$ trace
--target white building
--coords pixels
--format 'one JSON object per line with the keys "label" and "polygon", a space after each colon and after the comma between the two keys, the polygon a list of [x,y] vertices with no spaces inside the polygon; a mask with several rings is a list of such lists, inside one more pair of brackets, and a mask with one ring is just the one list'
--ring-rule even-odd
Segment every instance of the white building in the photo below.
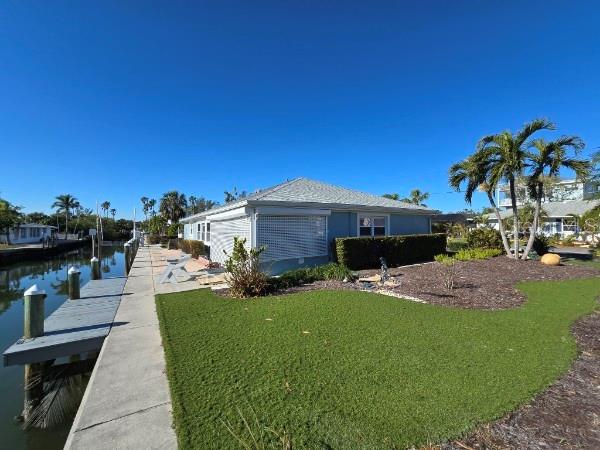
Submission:
{"label": "white building", "polygon": [[[577,233],[581,230],[576,216],[582,215],[588,211],[600,205],[600,200],[596,199],[600,193],[600,182],[584,182],[574,179],[557,181],[548,191],[542,202],[543,215],[539,231],[548,236],[558,235],[562,237],[566,237]],[[512,218],[510,191],[508,185],[500,185],[496,191],[496,198],[497,204],[501,210],[501,219]],[[529,197],[525,185],[518,185],[517,190],[517,206],[523,206],[527,204],[533,205],[533,200]],[[497,219],[494,214],[488,214],[488,222],[492,227],[498,229]]]}
{"label": "white building", "polygon": [[41,243],[45,238],[50,238],[53,232],[57,228],[54,226],[40,224],[30,223],[28,224],[23,224],[17,227],[11,228],[7,237],[6,233],[0,234],[0,243],[22,244]]}

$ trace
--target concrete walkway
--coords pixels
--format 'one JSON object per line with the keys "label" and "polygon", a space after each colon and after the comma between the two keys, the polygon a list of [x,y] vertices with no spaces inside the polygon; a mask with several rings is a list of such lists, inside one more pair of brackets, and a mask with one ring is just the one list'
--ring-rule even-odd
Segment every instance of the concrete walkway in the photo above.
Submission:
{"label": "concrete walkway", "polygon": [[[154,279],[160,271],[159,266],[165,264],[158,247],[140,247],[137,254],[124,289],[124,295],[114,320],[125,324],[112,329],[105,341],[65,446],[66,449],[112,449],[116,448],[171,449],[177,448],[176,436],[172,425],[171,402],[164,357],[155,304],[155,286]],[[185,289],[198,288],[198,284],[192,284]]]}

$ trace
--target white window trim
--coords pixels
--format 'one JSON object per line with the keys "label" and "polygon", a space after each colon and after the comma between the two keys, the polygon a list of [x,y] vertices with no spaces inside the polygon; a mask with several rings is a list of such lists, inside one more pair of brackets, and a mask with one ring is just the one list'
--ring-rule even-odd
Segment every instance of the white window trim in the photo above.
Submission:
{"label": "white window trim", "polygon": [[[385,232],[384,236],[389,236],[390,234],[389,229],[390,231],[390,214],[365,213],[357,213],[357,228],[356,233],[357,237],[369,237],[367,236],[360,236],[360,218],[385,218]],[[377,237],[373,235],[373,225],[371,228],[371,237]]]}

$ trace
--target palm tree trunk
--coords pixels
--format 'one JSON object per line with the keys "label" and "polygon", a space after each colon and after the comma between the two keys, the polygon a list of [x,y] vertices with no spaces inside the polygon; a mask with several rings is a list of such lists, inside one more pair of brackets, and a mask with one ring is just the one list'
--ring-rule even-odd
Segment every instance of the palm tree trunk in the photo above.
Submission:
{"label": "palm tree trunk", "polygon": [[533,245],[538,228],[540,213],[541,209],[542,191],[542,183],[538,183],[536,191],[536,199],[533,222],[529,237],[528,242],[523,255],[522,258],[524,260],[528,259],[529,252],[530,252]]}
{"label": "palm tree trunk", "polygon": [[65,213],[65,240],[67,239],[68,229],[68,208]]}
{"label": "palm tree trunk", "polygon": [[507,255],[510,255],[510,246],[506,234],[503,223],[501,219],[500,212],[494,200],[492,193],[488,191],[487,193],[489,201],[494,211],[496,218],[498,222],[499,229],[501,236],[504,249]]}
{"label": "palm tree trunk", "polygon": [[511,197],[511,204],[513,215],[513,247],[514,253],[513,257],[518,260],[519,256],[519,243],[518,212],[516,195],[515,182],[514,178],[512,175],[509,179],[509,185]]}

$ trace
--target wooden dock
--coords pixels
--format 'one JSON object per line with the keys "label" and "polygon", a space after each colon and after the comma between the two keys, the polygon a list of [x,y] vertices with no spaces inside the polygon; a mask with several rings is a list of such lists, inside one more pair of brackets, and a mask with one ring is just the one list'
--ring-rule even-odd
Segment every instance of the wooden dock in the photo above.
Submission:
{"label": "wooden dock", "polygon": [[87,352],[100,350],[105,339],[112,327],[119,324],[114,322],[115,315],[119,306],[127,277],[117,277],[90,281],[81,289],[81,298],[76,300],[68,300],[62,305],[44,321],[44,335],[36,338],[19,340],[4,352],[4,366],[30,364]]}

